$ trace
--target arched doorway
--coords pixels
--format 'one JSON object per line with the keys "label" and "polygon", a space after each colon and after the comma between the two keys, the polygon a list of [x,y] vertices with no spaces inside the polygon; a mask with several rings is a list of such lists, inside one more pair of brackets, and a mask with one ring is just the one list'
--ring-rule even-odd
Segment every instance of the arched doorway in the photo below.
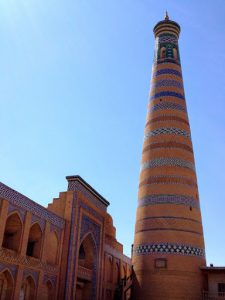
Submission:
{"label": "arched doorway", "polygon": [[28,241],[26,254],[27,256],[31,256],[36,258],[40,258],[41,254],[42,240],[42,232],[40,227],[39,224],[35,223],[30,229]]}
{"label": "arched doorway", "polygon": [[13,295],[13,279],[11,273],[7,270],[6,270],[1,273],[0,274],[0,300],[11,300]]}
{"label": "arched doorway", "polygon": [[83,240],[80,245],[79,249],[78,270],[78,274],[76,290],[76,300],[88,300],[93,298],[93,293],[95,289],[93,285],[95,281],[93,280],[96,275],[96,246],[92,234],[88,234]]}
{"label": "arched doorway", "polygon": [[20,293],[19,300],[34,300],[35,298],[36,288],[35,283],[32,277],[30,276],[28,276],[24,281],[21,288]]}
{"label": "arched doorway", "polygon": [[3,240],[2,247],[13,250],[18,252],[20,247],[20,243],[22,232],[22,228],[23,226],[20,218],[18,214],[16,213],[11,214],[13,215],[8,216],[5,226],[4,236]]}

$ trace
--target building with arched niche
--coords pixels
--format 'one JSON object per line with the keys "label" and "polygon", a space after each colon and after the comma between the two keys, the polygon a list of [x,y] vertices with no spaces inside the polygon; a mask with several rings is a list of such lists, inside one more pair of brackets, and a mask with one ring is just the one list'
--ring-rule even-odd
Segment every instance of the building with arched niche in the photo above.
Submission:
{"label": "building with arched niche", "polygon": [[59,198],[54,199],[52,203],[45,208],[4,184],[0,183],[0,300],[7,300],[53,300],[57,299],[96,300],[129,299],[131,280],[131,260],[123,254],[123,246],[116,239],[116,232],[112,218],[107,212],[108,202],[95,190],[79,176],[68,176],[68,190],[59,194]]}

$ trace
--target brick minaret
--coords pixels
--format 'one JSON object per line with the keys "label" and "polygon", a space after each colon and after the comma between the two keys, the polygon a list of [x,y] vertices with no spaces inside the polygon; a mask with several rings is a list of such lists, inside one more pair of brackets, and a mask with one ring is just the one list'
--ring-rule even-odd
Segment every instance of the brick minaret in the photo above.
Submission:
{"label": "brick minaret", "polygon": [[170,20],[166,13],[165,20],[161,21],[154,26],[155,44],[155,51],[149,100],[145,130],[139,183],[138,204],[136,219],[135,235],[133,251],[134,281],[134,292],[133,299],[137,300],[174,299],[201,299],[202,279],[199,267],[205,265],[204,244],[201,216],[195,167],[191,136],[184,92],[178,42],[180,27],[176,22]]}

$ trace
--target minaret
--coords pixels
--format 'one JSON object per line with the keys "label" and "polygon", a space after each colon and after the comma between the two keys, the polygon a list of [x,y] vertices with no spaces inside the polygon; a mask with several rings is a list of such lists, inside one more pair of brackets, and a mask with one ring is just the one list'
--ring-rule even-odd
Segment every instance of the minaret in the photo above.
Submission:
{"label": "minaret", "polygon": [[150,300],[201,299],[202,279],[199,267],[205,265],[205,259],[204,242],[195,166],[191,136],[184,92],[178,42],[180,27],[176,22],[169,20],[167,12],[164,20],[157,23],[154,28],[155,42],[155,50],[151,84],[144,138],[139,184],[138,201],[133,252],[134,280],[134,300]]}

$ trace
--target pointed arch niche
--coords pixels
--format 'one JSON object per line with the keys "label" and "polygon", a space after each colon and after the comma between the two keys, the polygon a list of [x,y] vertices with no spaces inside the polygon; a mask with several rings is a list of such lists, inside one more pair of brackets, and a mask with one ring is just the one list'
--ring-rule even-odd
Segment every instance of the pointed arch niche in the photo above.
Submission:
{"label": "pointed arch niche", "polygon": [[17,212],[13,213],[14,214],[9,215],[6,221],[4,235],[3,240],[2,247],[13,250],[18,252],[20,248],[20,243],[22,234],[23,226],[22,222]]}
{"label": "pointed arch niche", "polygon": [[95,275],[96,269],[96,257],[97,259],[96,244],[93,235],[89,232],[84,238],[80,245],[79,249],[78,266],[78,276],[77,281],[76,296],[76,300],[81,300],[92,299],[93,287],[94,289],[93,284],[94,284],[93,279]]}
{"label": "pointed arch niche", "polygon": [[29,256],[37,258],[40,258],[41,256],[41,250],[42,246],[43,234],[39,224],[37,223],[36,223],[31,226],[29,234],[27,248],[26,255]]}
{"label": "pointed arch niche", "polygon": [[11,274],[8,270],[6,270],[0,273],[0,300],[11,300],[13,295],[13,289],[14,283],[13,278]]}
{"label": "pointed arch niche", "polygon": [[54,294],[54,288],[52,282],[50,280],[46,280],[48,281],[44,284],[43,289],[43,291],[42,300],[53,300],[55,299]]}
{"label": "pointed arch niche", "polygon": [[35,298],[36,290],[36,286],[33,278],[29,274],[29,276],[25,278],[23,283],[21,287],[20,293],[19,300],[34,300]]}

